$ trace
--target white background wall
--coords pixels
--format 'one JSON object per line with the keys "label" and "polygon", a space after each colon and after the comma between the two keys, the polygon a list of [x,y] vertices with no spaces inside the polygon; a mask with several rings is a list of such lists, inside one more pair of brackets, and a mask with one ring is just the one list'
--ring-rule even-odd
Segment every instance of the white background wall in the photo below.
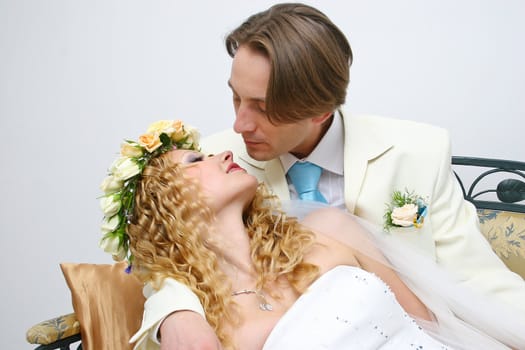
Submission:
{"label": "white background wall", "polygon": [[[274,1],[62,0],[0,0],[0,127],[3,143],[0,159],[0,267],[3,284],[0,294],[0,330],[5,348],[31,349],[25,342],[25,330],[35,323],[72,310],[69,293],[59,268],[59,262],[112,262],[98,247],[100,212],[98,205],[99,185],[123,138],[136,138],[154,119],[181,118],[199,127],[204,136],[229,127],[233,120],[230,92],[226,84],[229,75],[230,59],[223,48],[223,37],[250,14],[268,7]],[[454,154],[471,155],[525,160],[524,136],[525,98],[525,20],[525,2],[518,0],[486,1],[427,0],[307,1],[324,11],[348,36],[355,54],[348,103],[350,110],[428,122],[450,129]]]}

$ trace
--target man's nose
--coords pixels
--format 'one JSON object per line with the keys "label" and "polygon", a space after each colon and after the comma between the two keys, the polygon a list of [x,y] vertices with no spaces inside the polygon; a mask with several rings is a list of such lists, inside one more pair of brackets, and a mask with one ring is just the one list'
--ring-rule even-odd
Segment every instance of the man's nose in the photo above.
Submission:
{"label": "man's nose", "polygon": [[254,118],[248,108],[241,104],[236,111],[236,116],[233,128],[236,133],[240,133],[252,132],[256,130],[256,123],[254,122]]}

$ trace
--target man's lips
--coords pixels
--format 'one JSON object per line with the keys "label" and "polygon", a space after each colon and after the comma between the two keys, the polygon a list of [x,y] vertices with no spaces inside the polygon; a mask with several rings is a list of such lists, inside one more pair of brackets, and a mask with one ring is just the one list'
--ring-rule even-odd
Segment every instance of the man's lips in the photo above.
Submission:
{"label": "man's lips", "polygon": [[260,140],[252,140],[244,138],[244,143],[248,145],[248,144],[251,145],[261,144],[264,142]]}

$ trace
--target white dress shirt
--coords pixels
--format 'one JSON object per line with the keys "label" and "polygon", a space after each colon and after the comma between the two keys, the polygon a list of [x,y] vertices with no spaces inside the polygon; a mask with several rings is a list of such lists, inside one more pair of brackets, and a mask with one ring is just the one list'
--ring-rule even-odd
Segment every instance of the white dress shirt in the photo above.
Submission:
{"label": "white dress shirt", "polygon": [[[336,206],[341,208],[345,208],[344,193],[344,152],[343,148],[344,140],[344,130],[341,118],[339,112],[336,112],[333,119],[332,123],[326,133],[312,152],[306,158],[300,159],[289,153],[280,156],[280,160],[286,174],[295,161],[307,161],[316,164],[322,168],[322,172],[318,186],[319,191],[321,192],[331,206]],[[287,180],[290,193],[291,199],[298,199],[297,193],[287,174]]]}

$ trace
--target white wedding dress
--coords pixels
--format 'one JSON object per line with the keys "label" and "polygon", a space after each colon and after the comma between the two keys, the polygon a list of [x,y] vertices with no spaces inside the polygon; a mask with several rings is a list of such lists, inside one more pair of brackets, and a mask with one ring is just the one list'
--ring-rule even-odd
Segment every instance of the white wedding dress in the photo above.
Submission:
{"label": "white wedding dress", "polygon": [[[299,349],[304,350],[337,350],[356,349],[360,350],[391,349],[452,349],[456,350],[487,349],[493,350],[508,349],[525,349],[525,317],[511,308],[462,287],[459,280],[439,267],[431,260],[406,246],[365,221],[355,218],[368,232],[368,238],[387,259],[389,267],[395,270],[403,281],[434,315],[436,322],[412,319],[402,308],[386,284],[374,274],[353,266],[338,266],[319,277],[297,301],[293,304],[276,324],[265,342],[263,350]],[[158,343],[150,339],[156,339],[159,321],[177,307],[166,310],[165,300],[176,300],[165,296],[176,295],[175,290],[167,283],[157,295],[164,295],[156,303],[157,307],[149,306],[154,312],[145,313],[142,327],[130,341],[137,341],[135,349],[159,349]],[[286,209],[295,216],[301,218],[319,206],[290,203]],[[376,253],[361,250],[362,255],[370,253],[369,257],[376,257]],[[151,297],[145,304],[152,303],[155,298]]]}
{"label": "white wedding dress", "polygon": [[[282,319],[278,322],[266,343],[266,350],[291,348],[314,349],[419,349],[441,349],[452,348],[456,350],[487,349],[525,349],[525,316],[516,311],[509,305],[504,305],[494,300],[462,286],[462,279],[441,268],[432,260],[390,235],[384,233],[381,228],[357,217],[348,214],[364,228],[371,244],[385,257],[386,261],[368,248],[362,249],[358,242],[354,248],[395,270],[403,281],[426,306],[435,318],[435,322],[420,320],[416,324],[409,318],[404,322],[399,321],[399,314],[404,320],[406,315],[383,282],[372,274],[355,267],[337,267],[312,284],[311,289],[292,306]],[[313,211],[325,207],[316,202],[294,201],[284,201],[282,206],[288,214],[301,219]],[[342,332],[337,316],[343,312],[359,329]],[[369,276],[367,280],[374,280],[375,286],[358,285],[351,279],[359,279],[355,275]],[[366,327],[368,319],[373,328],[383,322],[385,329],[379,330],[379,337]],[[381,292],[389,296],[393,304],[387,307],[385,298],[379,306]],[[380,340],[381,332],[394,340]],[[359,289],[364,300],[354,299]],[[315,314],[322,315],[322,322],[312,318]],[[388,310],[388,317],[383,314],[384,310]],[[301,345],[293,346],[299,340]],[[335,342],[330,342],[330,338],[335,338]],[[413,327],[407,326],[408,321]],[[429,345],[423,345],[427,340]]]}
{"label": "white wedding dress", "polygon": [[277,323],[265,343],[263,350],[286,349],[331,349],[335,350],[348,349],[370,350],[375,349],[451,349],[428,335],[402,308],[386,284],[375,275],[356,267],[348,266],[339,266],[324,274],[309,287],[308,291],[300,297]]}

